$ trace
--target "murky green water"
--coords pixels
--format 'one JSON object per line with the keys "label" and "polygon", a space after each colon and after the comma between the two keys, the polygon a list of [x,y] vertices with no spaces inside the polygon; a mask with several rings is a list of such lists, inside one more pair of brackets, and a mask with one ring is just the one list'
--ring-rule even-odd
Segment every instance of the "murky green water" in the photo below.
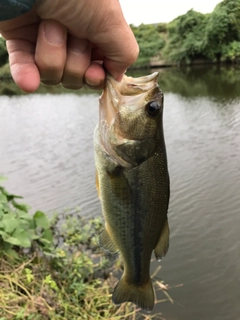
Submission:
{"label": "murky green water", "polygon": [[[208,66],[191,69],[160,69],[160,85],[165,94],[164,126],[171,180],[171,199],[169,213],[171,232],[171,240],[169,253],[163,261],[159,276],[172,287],[168,292],[174,300],[174,304],[164,303],[157,305],[155,311],[161,311],[166,320],[239,320],[240,309],[240,181],[240,68],[221,68]],[[0,173],[9,177],[5,185],[13,192],[23,195],[33,208],[49,211],[80,207],[83,215],[89,216],[102,214],[95,190],[95,175],[93,155],[92,136],[98,116],[98,94],[77,95],[72,93],[63,95],[39,94],[24,96],[0,96]],[[4,87],[5,93],[11,93],[11,85],[1,83],[0,89]],[[173,287],[182,283],[182,287]],[[165,298],[161,293],[158,298]],[[153,269],[158,264],[154,262]]]}

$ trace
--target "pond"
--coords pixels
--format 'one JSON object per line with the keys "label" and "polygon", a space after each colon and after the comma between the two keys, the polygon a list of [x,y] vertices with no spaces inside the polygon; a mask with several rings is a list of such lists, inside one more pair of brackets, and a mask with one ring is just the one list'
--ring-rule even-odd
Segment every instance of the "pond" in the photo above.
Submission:
{"label": "pond", "polygon": [[[169,252],[162,262],[162,268],[158,276],[171,285],[169,292],[175,304],[163,303],[156,306],[154,311],[161,311],[164,318],[168,320],[238,320],[240,311],[240,195],[240,69],[207,66],[181,69],[161,69],[159,83],[165,95],[164,125],[171,183],[171,196],[169,212],[169,220],[171,232],[171,240]],[[98,94],[84,92],[82,95],[72,93],[58,94],[51,93],[17,96],[0,96],[0,174],[7,176],[8,180],[4,184],[10,191],[24,196],[26,202],[32,205],[33,210],[39,209],[49,212],[80,209],[82,214],[88,217],[102,215],[95,187],[95,174],[93,152],[93,131],[98,119]],[[12,84],[0,84],[5,86],[4,92],[10,93]],[[157,263],[153,262],[152,269],[156,268]],[[165,298],[161,293],[159,299]],[[173,287],[180,284],[184,286]]]}

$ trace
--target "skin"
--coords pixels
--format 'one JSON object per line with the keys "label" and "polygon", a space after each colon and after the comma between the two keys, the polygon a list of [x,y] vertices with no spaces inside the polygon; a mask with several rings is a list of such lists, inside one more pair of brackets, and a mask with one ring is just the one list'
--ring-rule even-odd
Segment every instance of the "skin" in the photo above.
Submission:
{"label": "skin", "polygon": [[105,69],[119,82],[127,68],[137,59],[139,48],[131,30],[124,18],[118,0],[39,0],[32,10],[24,15],[7,21],[0,22],[0,32],[7,41],[7,46],[12,76],[16,84],[26,92],[34,92],[38,87],[41,81],[46,84],[55,85],[61,82],[64,87],[71,89],[79,89],[85,84],[94,89],[104,88]]}

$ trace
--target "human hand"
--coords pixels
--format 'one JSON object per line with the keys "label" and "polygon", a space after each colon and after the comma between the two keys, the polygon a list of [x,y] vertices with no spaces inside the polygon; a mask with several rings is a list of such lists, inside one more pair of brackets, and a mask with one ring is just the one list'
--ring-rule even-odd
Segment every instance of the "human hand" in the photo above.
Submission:
{"label": "human hand", "polygon": [[17,18],[0,22],[0,32],[7,41],[7,49],[9,54],[10,66],[13,79],[20,88],[27,92],[33,92],[38,88],[41,79],[43,83],[55,85],[61,82],[64,87],[74,89],[79,89],[85,84],[94,89],[104,88],[105,69],[114,76],[115,80],[121,80],[123,73],[136,59],[138,55],[138,46],[134,37],[122,14],[121,8],[118,0],[38,0],[36,5],[30,12]]}

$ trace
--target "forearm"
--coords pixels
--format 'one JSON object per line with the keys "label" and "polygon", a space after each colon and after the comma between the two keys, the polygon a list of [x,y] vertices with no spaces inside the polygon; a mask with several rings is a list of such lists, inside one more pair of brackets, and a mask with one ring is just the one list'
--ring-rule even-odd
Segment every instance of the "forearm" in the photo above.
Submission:
{"label": "forearm", "polygon": [[0,21],[2,21],[12,19],[24,14],[28,12],[33,7],[37,0],[0,0]]}

